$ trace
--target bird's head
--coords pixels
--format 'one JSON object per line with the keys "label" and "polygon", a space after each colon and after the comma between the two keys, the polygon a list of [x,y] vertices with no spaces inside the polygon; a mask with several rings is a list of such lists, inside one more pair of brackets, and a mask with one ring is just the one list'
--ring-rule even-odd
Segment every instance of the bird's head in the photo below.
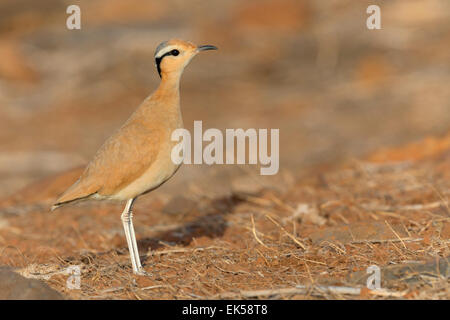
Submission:
{"label": "bird's head", "polygon": [[190,42],[176,39],[172,39],[161,43],[156,49],[155,54],[155,61],[158,72],[161,78],[165,75],[172,76],[180,76],[185,67],[195,55],[201,51],[210,50],[217,50],[217,47],[210,45],[197,46]]}

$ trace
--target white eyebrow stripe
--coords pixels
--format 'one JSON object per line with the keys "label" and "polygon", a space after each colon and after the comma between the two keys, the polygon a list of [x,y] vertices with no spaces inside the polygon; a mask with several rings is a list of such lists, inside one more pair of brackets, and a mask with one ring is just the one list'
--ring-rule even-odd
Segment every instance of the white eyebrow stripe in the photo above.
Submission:
{"label": "white eyebrow stripe", "polygon": [[170,45],[166,47],[165,47],[159,51],[158,51],[156,56],[155,54],[155,58],[159,58],[163,56],[165,53],[169,52],[174,49],[177,48],[175,45]]}

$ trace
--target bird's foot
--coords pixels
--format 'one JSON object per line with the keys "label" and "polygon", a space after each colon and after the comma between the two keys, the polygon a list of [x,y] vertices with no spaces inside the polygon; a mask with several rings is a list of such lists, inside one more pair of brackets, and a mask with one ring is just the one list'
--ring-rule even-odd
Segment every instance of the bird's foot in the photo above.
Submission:
{"label": "bird's foot", "polygon": [[144,276],[152,276],[152,274],[146,271],[145,271],[143,267],[138,268],[137,270],[133,270],[133,272],[135,275]]}

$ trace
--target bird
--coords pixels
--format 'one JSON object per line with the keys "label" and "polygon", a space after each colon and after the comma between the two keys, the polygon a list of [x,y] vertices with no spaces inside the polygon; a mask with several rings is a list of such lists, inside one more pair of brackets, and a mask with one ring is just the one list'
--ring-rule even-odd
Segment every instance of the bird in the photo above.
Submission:
{"label": "bird", "polygon": [[172,162],[171,151],[177,143],[171,140],[171,135],[174,130],[184,127],[180,106],[180,79],[184,69],[195,55],[202,51],[211,50],[217,50],[217,46],[209,45],[196,45],[191,42],[178,39],[172,39],[163,42],[157,46],[154,56],[156,68],[161,80],[156,90],[144,100],[123,125],[105,141],[88,164],[78,180],[63,193],[59,197],[53,205],[51,211],[65,205],[86,200],[106,200],[127,201],[121,217],[129,251],[133,274],[144,275],[148,274],[141,265],[133,223],[133,216],[132,207],[138,197],[158,188],[176,173],[181,164]]}

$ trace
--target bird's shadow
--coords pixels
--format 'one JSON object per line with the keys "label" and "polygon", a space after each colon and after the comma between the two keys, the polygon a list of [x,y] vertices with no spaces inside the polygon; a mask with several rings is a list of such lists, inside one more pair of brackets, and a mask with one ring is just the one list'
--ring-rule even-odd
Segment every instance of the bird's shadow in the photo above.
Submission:
{"label": "bird's shadow", "polygon": [[[143,253],[151,250],[155,250],[159,248],[164,247],[164,243],[169,243],[180,246],[188,246],[194,238],[205,236],[212,239],[223,236],[224,233],[227,228],[227,224],[225,216],[231,212],[236,205],[242,201],[239,197],[233,196],[224,197],[212,200],[210,205],[210,209],[208,213],[175,229],[162,232],[152,237],[145,238],[138,241],[139,251]],[[143,264],[147,259],[149,255],[145,255],[142,259]]]}

